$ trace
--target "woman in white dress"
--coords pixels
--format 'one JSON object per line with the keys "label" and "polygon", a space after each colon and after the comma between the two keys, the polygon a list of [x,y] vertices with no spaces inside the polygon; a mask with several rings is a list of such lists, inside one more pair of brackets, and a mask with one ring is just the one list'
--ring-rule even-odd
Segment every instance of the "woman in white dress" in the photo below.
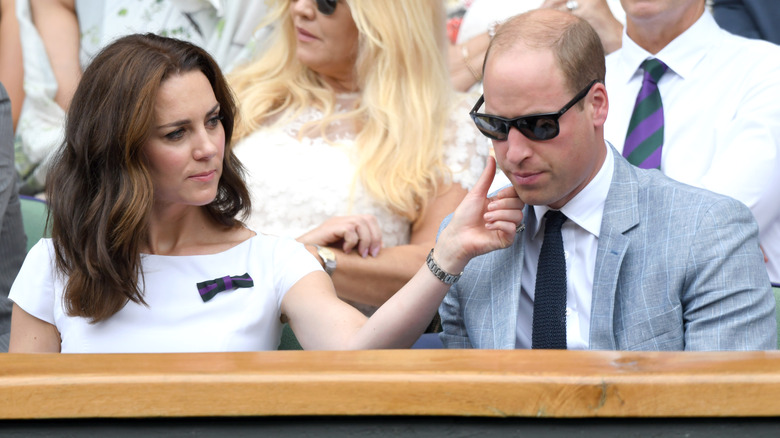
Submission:
{"label": "woman in white dress", "polygon": [[268,50],[254,62],[228,76],[240,104],[242,122],[237,128],[236,154],[248,170],[247,180],[253,204],[249,227],[267,233],[292,237],[307,245],[308,250],[319,257],[332,278],[339,296],[369,315],[414,274],[434,242],[440,222],[458,204],[483,170],[489,147],[468,118],[468,111],[476,96],[455,95],[450,86],[445,56],[447,46],[443,4],[435,1],[403,0],[391,1],[279,0],[269,7],[268,17],[276,28],[266,38]]}
{"label": "woman in white dress", "polygon": [[256,234],[237,219],[251,207],[241,167],[231,148],[235,108],[229,88],[215,61],[202,49],[187,42],[149,34],[124,37],[106,47],[87,68],[70,104],[64,144],[58,149],[46,188],[51,210],[52,239],[44,239],[32,248],[10,292],[13,303],[10,352],[181,352],[269,350],[278,347],[283,322],[289,322],[303,348],[327,349],[408,347],[420,336],[456,275],[473,256],[511,244],[522,217],[522,204],[511,189],[492,199],[485,199],[490,175],[496,168],[492,160],[430,253],[427,265],[370,319],[337,298],[331,280],[303,245],[292,239]]}

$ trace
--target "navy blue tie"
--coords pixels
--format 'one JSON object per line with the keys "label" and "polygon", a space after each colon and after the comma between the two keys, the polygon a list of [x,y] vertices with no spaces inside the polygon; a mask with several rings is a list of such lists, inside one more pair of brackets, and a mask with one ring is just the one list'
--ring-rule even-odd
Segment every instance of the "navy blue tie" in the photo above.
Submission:
{"label": "navy blue tie", "polygon": [[567,219],[565,215],[559,211],[549,210],[545,215],[546,221],[544,237],[538,261],[533,312],[532,335],[532,349],[567,349],[566,332],[566,299],[567,289],[566,268],[561,231],[561,226]]}

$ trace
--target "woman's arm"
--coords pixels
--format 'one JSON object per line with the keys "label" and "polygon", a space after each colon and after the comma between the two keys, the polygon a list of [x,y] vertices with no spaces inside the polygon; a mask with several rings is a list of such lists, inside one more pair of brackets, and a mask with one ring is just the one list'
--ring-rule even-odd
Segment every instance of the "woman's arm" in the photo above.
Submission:
{"label": "woman's arm", "polygon": [[22,103],[24,99],[22,54],[20,38],[20,32],[15,10],[15,0],[0,0],[0,80],[6,89],[11,102],[12,111],[13,127],[15,129],[20,115]]}
{"label": "woman's arm", "polygon": [[12,312],[11,329],[11,334],[9,348],[9,353],[59,353],[61,350],[61,341],[59,333],[55,326],[31,315],[15,304],[14,303]]}
{"label": "woman's arm", "polygon": [[75,8],[75,0],[30,0],[32,19],[46,49],[53,72],[58,85],[55,100],[60,107],[67,111],[74,92],[77,87],[82,73],[79,59],[80,37],[79,26]]}
{"label": "woman's arm", "polygon": [[490,42],[490,35],[486,32],[478,35],[461,44],[450,44],[448,51],[448,63],[451,82],[455,90],[463,92],[468,90],[475,84],[481,81],[482,77],[482,69],[486,52]]}
{"label": "woman's arm", "polygon": [[[282,300],[283,319],[287,319],[304,349],[319,349],[405,348],[411,346],[424,330],[434,315],[449,286],[435,277],[426,265],[421,265],[411,279],[367,320],[356,310],[337,298],[326,274],[319,272],[309,274],[293,286]],[[489,159],[488,164],[479,181],[457,208],[450,223],[443,231],[435,246],[433,255],[440,268],[449,273],[460,273],[470,259],[484,253],[511,245],[516,235],[516,226],[522,222],[522,204],[513,188],[503,189],[494,199],[486,197],[495,169],[495,160]]]}
{"label": "woman's arm", "polygon": [[[337,265],[332,277],[338,296],[344,299],[374,306],[380,306],[414,276],[435,242],[438,229],[442,220],[456,208],[467,192],[458,184],[451,184],[441,190],[440,194],[430,202],[425,214],[411,233],[409,244],[386,248],[376,251],[371,250],[377,241],[381,242],[381,233],[376,222],[364,218],[346,217],[340,222],[345,228],[354,227],[348,220],[365,219],[365,224],[361,225],[364,231],[354,233],[358,240],[345,251],[343,247],[331,247],[335,254]],[[324,235],[317,236],[313,233],[308,233],[298,238],[319,260],[314,244],[327,245],[335,240],[338,234],[333,232],[331,241],[326,240]]]}
{"label": "woman's arm", "polygon": [[613,14],[606,0],[580,0],[576,2],[577,8],[571,11],[567,7],[567,0],[545,0],[541,7],[544,8],[551,8],[570,12],[587,21],[594,28],[601,40],[606,55],[621,48],[622,44],[622,36],[623,26]]}

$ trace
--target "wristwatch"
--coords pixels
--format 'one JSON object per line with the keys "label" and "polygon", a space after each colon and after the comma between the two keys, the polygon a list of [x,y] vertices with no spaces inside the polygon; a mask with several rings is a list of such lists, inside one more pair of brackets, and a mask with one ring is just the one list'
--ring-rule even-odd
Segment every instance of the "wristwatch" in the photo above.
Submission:
{"label": "wristwatch", "polygon": [[337,263],[336,259],[335,254],[330,248],[321,246],[316,244],[317,253],[322,260],[326,274],[331,275],[331,277],[337,266]]}
{"label": "wristwatch", "polygon": [[452,274],[445,271],[437,264],[433,257],[434,249],[431,250],[426,259],[426,263],[428,267],[435,277],[447,285],[451,285],[458,281],[463,273],[457,274]]}

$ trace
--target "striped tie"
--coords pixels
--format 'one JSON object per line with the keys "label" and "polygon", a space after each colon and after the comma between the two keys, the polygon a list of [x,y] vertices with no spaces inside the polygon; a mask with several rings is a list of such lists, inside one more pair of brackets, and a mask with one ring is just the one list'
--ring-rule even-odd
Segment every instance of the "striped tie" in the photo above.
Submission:
{"label": "striped tie", "polygon": [[662,147],[664,138],[664,118],[661,97],[657,83],[668,68],[662,61],[651,58],[644,61],[641,66],[644,71],[644,76],[642,85],[638,95],[628,129],[624,145],[623,156],[627,158],[629,162],[641,168],[649,169],[654,168],[660,168]]}

